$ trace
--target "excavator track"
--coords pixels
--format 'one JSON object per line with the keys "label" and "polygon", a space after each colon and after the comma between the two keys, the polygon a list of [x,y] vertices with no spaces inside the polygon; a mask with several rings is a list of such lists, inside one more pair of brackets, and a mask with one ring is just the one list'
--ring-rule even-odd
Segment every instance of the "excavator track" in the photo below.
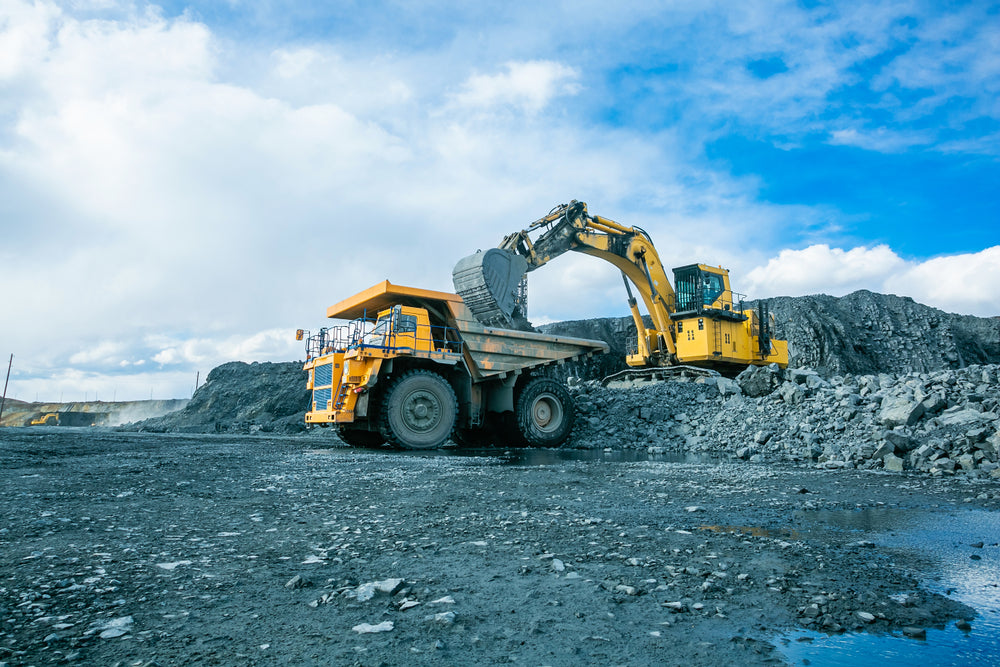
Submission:
{"label": "excavator track", "polygon": [[675,365],[677,366],[627,369],[606,377],[602,381],[602,386],[610,388],[626,388],[641,384],[649,384],[670,381],[686,381],[702,377],[721,377],[720,373],[714,370],[687,365]]}

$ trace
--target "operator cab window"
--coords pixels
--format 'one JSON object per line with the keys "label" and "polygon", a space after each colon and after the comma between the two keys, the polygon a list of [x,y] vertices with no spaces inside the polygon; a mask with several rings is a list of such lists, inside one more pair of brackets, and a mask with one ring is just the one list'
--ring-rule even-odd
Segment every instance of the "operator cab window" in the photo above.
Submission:
{"label": "operator cab window", "polygon": [[397,319],[397,324],[395,328],[396,333],[415,333],[417,328],[417,317],[414,315],[399,315]]}
{"label": "operator cab window", "polygon": [[712,305],[723,291],[723,285],[722,276],[715,274],[704,272],[702,274],[703,279],[702,283],[703,301],[704,305]]}

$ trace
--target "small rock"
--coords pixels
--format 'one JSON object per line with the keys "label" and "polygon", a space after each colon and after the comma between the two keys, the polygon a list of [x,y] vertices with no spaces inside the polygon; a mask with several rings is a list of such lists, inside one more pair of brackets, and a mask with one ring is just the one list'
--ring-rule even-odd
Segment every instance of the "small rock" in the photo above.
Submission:
{"label": "small rock", "polygon": [[862,611],[858,611],[857,615],[860,619],[866,623],[871,623],[875,621],[875,617],[872,613]]}
{"label": "small rock", "polygon": [[926,629],[908,626],[901,629],[904,636],[916,639],[926,639]]}
{"label": "small rock", "polygon": [[438,623],[444,625],[450,625],[455,622],[456,614],[452,611],[448,611],[426,616],[424,621]]}
{"label": "small rock", "polygon": [[352,630],[360,634],[378,633],[392,631],[394,627],[393,621],[385,621],[374,625],[366,623],[363,623],[353,626]]}
{"label": "small rock", "polygon": [[309,584],[301,575],[295,575],[285,583],[285,587],[289,589],[297,589],[305,587]]}
{"label": "small rock", "polygon": [[901,458],[892,454],[886,454],[883,459],[884,463],[884,469],[888,471],[898,472],[902,472],[903,470],[904,459]]}

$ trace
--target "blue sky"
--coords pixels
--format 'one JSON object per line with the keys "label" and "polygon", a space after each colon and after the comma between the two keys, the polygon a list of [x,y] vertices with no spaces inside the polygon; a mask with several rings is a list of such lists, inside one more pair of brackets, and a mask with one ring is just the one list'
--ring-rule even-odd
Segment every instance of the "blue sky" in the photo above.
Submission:
{"label": "blue sky", "polygon": [[[1000,4],[980,2],[553,2],[547,3],[387,2],[32,2],[9,0],[0,7],[0,260],[5,306],[0,328],[0,354],[16,354],[11,393],[21,399],[175,397],[190,394],[195,376],[226,360],[290,360],[303,356],[291,332],[322,325],[325,306],[381,280],[448,290],[454,261],[541,216],[557,203],[581,198],[596,213],[649,230],[669,266],[701,261],[730,267],[735,288],[753,297],[870,290],[905,295],[950,312],[1000,315],[997,183],[1000,179]],[[627,314],[617,273],[591,257],[566,256],[530,276],[530,315],[535,322]]]}

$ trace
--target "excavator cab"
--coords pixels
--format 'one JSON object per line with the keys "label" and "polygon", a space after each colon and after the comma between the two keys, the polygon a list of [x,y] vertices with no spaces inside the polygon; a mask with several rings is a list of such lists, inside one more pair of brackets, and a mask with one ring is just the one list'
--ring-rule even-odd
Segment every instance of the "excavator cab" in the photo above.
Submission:
{"label": "excavator cab", "polygon": [[676,298],[675,313],[674,317],[685,316],[696,311],[709,310],[733,311],[733,295],[729,282],[728,270],[701,264],[694,264],[673,269]]}

